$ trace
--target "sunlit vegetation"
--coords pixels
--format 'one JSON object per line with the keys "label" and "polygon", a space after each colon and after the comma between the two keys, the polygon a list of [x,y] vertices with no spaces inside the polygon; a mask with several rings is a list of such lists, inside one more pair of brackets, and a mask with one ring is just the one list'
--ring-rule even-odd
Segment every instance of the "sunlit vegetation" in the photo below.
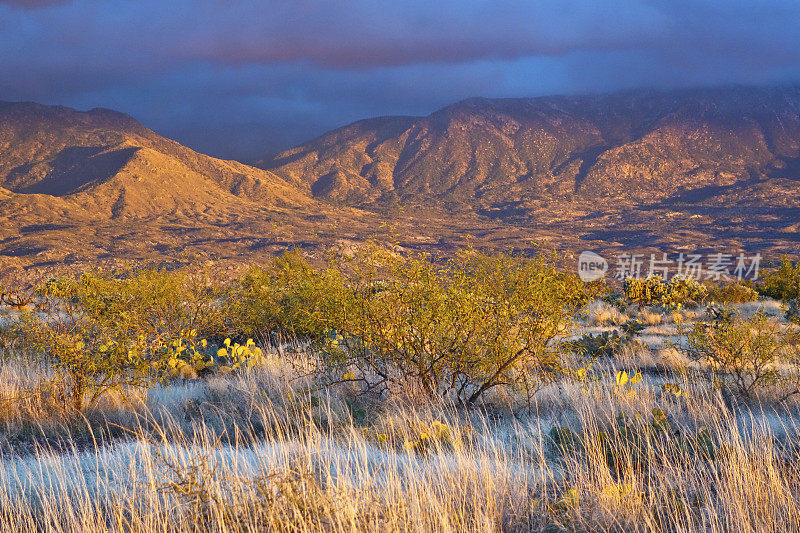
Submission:
{"label": "sunlit vegetation", "polygon": [[465,250],[443,259],[371,243],[347,254],[333,251],[319,258],[292,251],[232,279],[219,279],[213,266],[88,271],[5,292],[25,296],[0,308],[0,526],[1,530],[124,531],[298,531],[331,530],[443,531],[532,530],[667,531],[787,530],[800,521],[800,456],[798,452],[800,327],[788,320],[794,295],[781,289],[782,302],[755,295],[791,286],[791,261],[768,273],[762,285],[705,285],[689,280],[628,280],[620,287],[581,283],[554,255],[521,256]]}

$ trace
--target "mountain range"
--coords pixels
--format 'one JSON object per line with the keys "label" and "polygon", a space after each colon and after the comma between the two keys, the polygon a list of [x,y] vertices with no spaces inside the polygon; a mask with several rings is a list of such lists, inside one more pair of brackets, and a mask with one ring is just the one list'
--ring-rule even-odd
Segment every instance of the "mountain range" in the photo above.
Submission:
{"label": "mountain range", "polygon": [[393,240],[405,248],[441,251],[458,244],[526,249],[537,244],[570,250],[639,251],[729,250],[776,254],[800,249],[800,88],[727,87],[670,91],[641,90],[594,96],[564,96],[518,99],[468,99],[422,117],[383,117],[363,120],[325,134],[302,145],[248,164],[211,158],[158,135],[127,115],[101,108],[85,112],[30,103],[0,103],[0,277],[70,265],[79,267],[100,262],[147,259],[164,260],[183,254],[217,258],[230,265],[271,254],[290,246],[318,247],[335,242],[357,242],[373,236]]}

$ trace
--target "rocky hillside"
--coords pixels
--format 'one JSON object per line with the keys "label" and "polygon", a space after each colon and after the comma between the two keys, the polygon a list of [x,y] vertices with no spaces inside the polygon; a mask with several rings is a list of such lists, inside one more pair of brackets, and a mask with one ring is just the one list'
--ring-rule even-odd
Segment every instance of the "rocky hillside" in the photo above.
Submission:
{"label": "rocky hillside", "polygon": [[206,156],[158,135],[127,116],[107,109],[86,112],[27,103],[0,103],[0,283],[25,273],[71,268],[79,269],[100,262],[166,260],[189,256],[221,259],[225,269],[296,246],[311,249],[336,243],[348,246],[375,236],[407,248],[437,252],[468,244],[483,247],[528,249],[533,246],[615,252],[743,251],[771,256],[800,251],[800,89],[728,88],[669,92],[638,91],[600,96],[462,101],[425,117],[386,117],[359,121],[259,163],[260,168]]}
{"label": "rocky hillside", "polygon": [[0,278],[8,269],[107,259],[163,259],[186,253],[225,257],[250,256],[302,242],[324,241],[324,229],[344,219],[356,225],[359,213],[325,205],[269,171],[231,161],[225,161],[206,156],[156,134],[127,115],[99,108],[88,112],[29,103],[0,103]]}
{"label": "rocky hillside", "polygon": [[254,201],[267,206],[282,205],[303,206],[309,204],[310,199],[272,173],[235,162],[218,160],[198,153],[152,132],[130,117],[110,110],[96,109],[85,113],[62,107],[51,107],[28,103],[0,103],[0,187],[18,195],[42,195],[63,200],[65,207],[95,218],[142,218],[175,213],[207,213],[216,209],[223,212],[242,200]]}
{"label": "rocky hillside", "polygon": [[464,204],[486,210],[533,200],[612,200],[625,203],[655,202],[684,195],[689,191],[782,178],[800,178],[800,88],[776,89],[733,87],[717,89],[664,92],[634,91],[602,96],[554,97],[523,99],[468,99],[422,118],[390,117],[360,121],[257,163],[318,198],[351,205],[378,207],[396,202]]}

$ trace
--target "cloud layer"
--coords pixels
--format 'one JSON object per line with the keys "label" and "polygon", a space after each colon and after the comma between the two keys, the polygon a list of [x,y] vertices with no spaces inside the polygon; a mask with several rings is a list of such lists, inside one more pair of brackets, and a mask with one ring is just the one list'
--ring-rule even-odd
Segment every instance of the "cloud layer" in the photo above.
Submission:
{"label": "cloud layer", "polygon": [[784,83],[800,81],[800,5],[794,0],[648,0],[547,0],[528,2],[505,0],[376,1],[246,0],[73,0],[0,0],[0,100],[31,100],[84,107],[105,106],[130,113],[158,131],[206,151],[238,158],[258,157],[350,121],[376,114],[421,114],[462,98],[473,96],[530,96],[558,92],[589,92],[639,86],[677,86],[722,83]]}

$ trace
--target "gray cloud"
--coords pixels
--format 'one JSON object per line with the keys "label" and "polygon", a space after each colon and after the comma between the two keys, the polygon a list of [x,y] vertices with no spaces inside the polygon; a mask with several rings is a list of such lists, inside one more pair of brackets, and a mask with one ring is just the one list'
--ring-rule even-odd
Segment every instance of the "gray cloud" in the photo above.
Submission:
{"label": "gray cloud", "polygon": [[50,6],[68,3],[71,0],[0,0],[0,5],[4,4],[25,9],[37,9]]}
{"label": "gray cloud", "polygon": [[726,83],[783,83],[800,81],[800,5],[794,0],[610,0],[601,2],[569,0],[512,1],[454,0],[397,2],[358,0],[344,4],[330,0],[172,0],[168,3],[154,0],[76,0],[72,2],[0,0],[0,99],[24,99],[84,107],[105,106],[127,111],[161,132],[205,150],[227,156],[256,157],[353,120],[377,114],[422,114],[462,98],[473,96],[514,96],[603,91],[640,86],[677,86]]}

